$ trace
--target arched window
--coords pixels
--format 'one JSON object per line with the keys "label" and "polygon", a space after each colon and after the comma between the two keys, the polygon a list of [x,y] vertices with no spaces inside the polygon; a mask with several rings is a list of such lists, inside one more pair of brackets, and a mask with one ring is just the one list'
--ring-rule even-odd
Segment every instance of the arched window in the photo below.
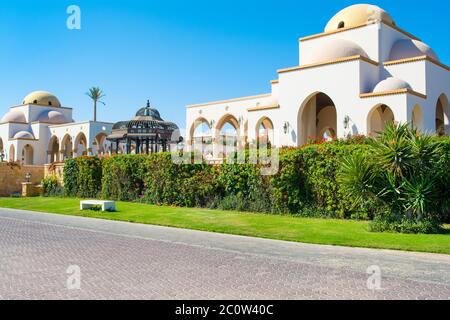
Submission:
{"label": "arched window", "polygon": [[52,106],[52,102],[50,100],[48,103],[49,106]]}
{"label": "arched window", "polygon": [[346,22],[342,21],[338,24],[338,29],[341,29],[345,27],[345,23]]}

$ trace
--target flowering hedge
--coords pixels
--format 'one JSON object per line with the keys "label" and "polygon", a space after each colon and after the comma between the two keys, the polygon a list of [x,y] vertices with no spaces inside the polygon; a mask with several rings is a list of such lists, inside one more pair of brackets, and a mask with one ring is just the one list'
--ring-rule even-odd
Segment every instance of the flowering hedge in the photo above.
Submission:
{"label": "flowering hedge", "polygon": [[[153,204],[245,210],[251,211],[311,215],[317,214],[341,218],[372,218],[377,208],[370,199],[356,206],[351,198],[345,194],[338,183],[337,178],[343,158],[356,152],[366,154],[371,151],[366,139],[358,138],[346,142],[338,141],[331,143],[312,144],[301,148],[287,148],[280,150],[279,172],[273,176],[261,176],[259,166],[250,164],[228,164],[216,165],[196,164],[180,165],[173,163],[169,152],[151,155],[119,155],[100,160],[96,158],[85,157],[66,161],[64,172],[65,191],[68,196],[97,197],[101,189],[101,196],[109,199],[131,201],[140,201]],[[443,186],[449,178],[448,164],[450,164],[450,139],[441,139],[446,151],[442,159],[444,169],[440,178]],[[441,191],[448,195],[448,188]]]}

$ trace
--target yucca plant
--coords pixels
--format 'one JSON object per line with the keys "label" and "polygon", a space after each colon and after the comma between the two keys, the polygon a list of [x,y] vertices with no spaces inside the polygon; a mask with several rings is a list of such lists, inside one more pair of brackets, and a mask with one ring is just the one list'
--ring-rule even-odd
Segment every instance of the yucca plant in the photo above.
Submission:
{"label": "yucca plant", "polygon": [[[439,197],[441,190],[446,188],[447,180],[441,177],[449,170],[441,167],[447,164],[439,162],[443,151],[435,137],[424,135],[410,128],[408,124],[391,124],[387,125],[384,131],[370,141],[370,149],[368,153],[351,155],[344,159],[338,178],[342,191],[354,200],[355,205],[362,205],[366,198],[372,198],[378,205],[384,217],[391,223],[395,223],[411,225],[418,223],[426,222],[426,226],[433,226],[430,230],[436,230],[435,226],[440,223],[442,215],[448,206],[448,201]],[[423,230],[423,228],[414,228],[418,230]]]}

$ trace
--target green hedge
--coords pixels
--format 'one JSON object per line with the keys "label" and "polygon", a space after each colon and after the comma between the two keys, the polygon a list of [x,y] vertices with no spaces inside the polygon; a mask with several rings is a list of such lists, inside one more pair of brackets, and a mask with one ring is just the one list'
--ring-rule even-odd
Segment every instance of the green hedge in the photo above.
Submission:
{"label": "green hedge", "polygon": [[88,198],[95,198],[99,196],[101,192],[102,178],[102,160],[96,157],[80,157],[78,158],[66,160],[64,167],[64,177],[63,175],[65,195],[69,196]]}
{"label": "green hedge", "polygon": [[[366,138],[355,138],[346,142],[339,141],[308,146],[301,148],[287,148],[280,150],[280,170],[275,176],[261,176],[259,166],[248,164],[224,164],[216,166],[201,164],[178,165],[173,163],[169,153],[161,153],[148,156],[144,155],[119,155],[104,159],[83,157],[66,161],[64,169],[65,194],[69,196],[90,197],[101,196],[112,200],[140,201],[153,204],[245,210],[263,212],[286,213],[301,215],[317,215],[342,218],[373,218],[377,208],[371,200],[355,206],[351,197],[347,196],[340,187],[337,178],[344,157],[356,152],[366,154],[371,150]],[[447,153],[441,158],[443,171],[441,178],[448,182],[449,176],[448,166],[450,163],[450,139],[441,139]],[[449,198],[449,188],[442,189],[442,194]]]}

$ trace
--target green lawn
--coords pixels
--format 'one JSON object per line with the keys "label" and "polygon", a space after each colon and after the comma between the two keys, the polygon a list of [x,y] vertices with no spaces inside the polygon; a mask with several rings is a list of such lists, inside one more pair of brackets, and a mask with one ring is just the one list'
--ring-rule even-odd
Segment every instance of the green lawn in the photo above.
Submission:
{"label": "green lawn", "polygon": [[450,226],[446,226],[448,233],[441,235],[411,235],[368,232],[368,222],[301,218],[288,216],[255,214],[225,211],[190,208],[163,207],[124,202],[117,202],[117,212],[107,213],[79,210],[79,199],[37,197],[39,198],[0,198],[0,207],[97,218],[116,220],[175,227],[257,237],[308,243],[390,249],[450,254]]}

